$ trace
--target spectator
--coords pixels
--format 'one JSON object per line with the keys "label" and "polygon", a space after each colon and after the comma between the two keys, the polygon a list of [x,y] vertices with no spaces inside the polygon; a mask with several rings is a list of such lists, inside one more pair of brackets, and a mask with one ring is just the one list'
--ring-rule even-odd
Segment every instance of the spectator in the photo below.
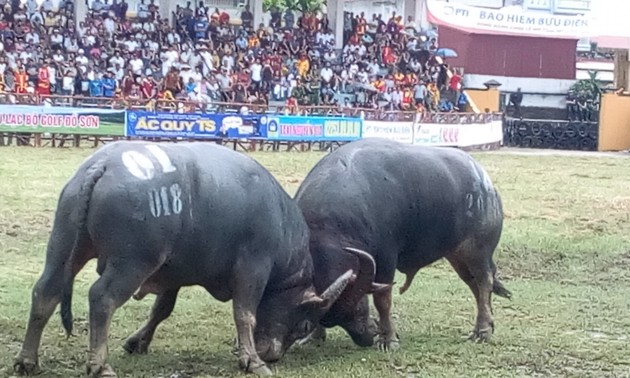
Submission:
{"label": "spectator", "polygon": [[521,109],[521,105],[523,98],[523,96],[521,92],[521,88],[519,87],[515,93],[511,93],[509,99],[510,105],[511,103],[514,108],[514,117],[522,118]]}
{"label": "spectator", "polygon": [[5,90],[24,94],[31,88],[41,96],[55,94],[112,98],[130,98],[147,101],[162,98],[172,100],[184,98],[205,103],[216,101],[257,102],[271,100],[299,104],[323,104],[346,108],[366,107],[399,110],[448,110],[460,106],[461,78],[458,72],[450,74],[448,65],[432,55],[438,45],[434,35],[421,30],[409,18],[404,25],[401,16],[394,12],[388,17],[361,14],[344,13],[344,48],[338,52],[334,49],[335,39],[326,17],[318,18],[315,13],[307,12],[298,17],[292,12],[271,8],[271,22],[266,25],[253,25],[253,15],[247,5],[241,14],[242,26],[231,25],[229,14],[217,8],[212,11],[202,2],[189,2],[183,7],[177,5],[172,23],[159,17],[159,9],[154,0],[138,0],[135,17],[127,19],[128,4],[124,1],[93,0],[89,5],[88,15],[75,26],[73,0],[62,0],[56,10],[52,0],[28,0],[21,5],[6,2],[0,13],[0,69]]}

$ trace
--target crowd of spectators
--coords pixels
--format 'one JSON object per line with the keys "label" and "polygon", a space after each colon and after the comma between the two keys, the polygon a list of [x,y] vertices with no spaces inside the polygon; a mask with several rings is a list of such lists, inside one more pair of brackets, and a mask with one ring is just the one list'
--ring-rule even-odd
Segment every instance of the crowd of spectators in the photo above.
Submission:
{"label": "crowd of spectators", "polygon": [[334,105],[340,108],[380,108],[385,110],[454,111],[464,107],[466,100],[460,90],[461,76],[434,54],[438,47],[436,30],[421,30],[409,18],[405,24],[395,12],[389,17],[374,15],[368,20],[364,14],[344,13],[343,50],[335,49],[335,38],[325,14],[321,19],[309,12],[297,17],[290,11],[282,13],[272,8],[268,25],[253,25],[253,15],[246,6],[239,20],[232,20],[226,12],[204,6],[203,2],[177,7],[172,20],[161,18],[158,5],[152,0],[140,0],[135,10],[124,0],[93,0],[86,17],[75,25],[73,0],[62,0],[56,8],[51,0],[44,0],[40,5],[34,0],[0,0],[0,91],[9,93],[68,96],[87,98],[98,97],[148,101],[153,99],[190,101],[201,103],[222,102],[260,104],[279,100],[297,111],[301,105]]}

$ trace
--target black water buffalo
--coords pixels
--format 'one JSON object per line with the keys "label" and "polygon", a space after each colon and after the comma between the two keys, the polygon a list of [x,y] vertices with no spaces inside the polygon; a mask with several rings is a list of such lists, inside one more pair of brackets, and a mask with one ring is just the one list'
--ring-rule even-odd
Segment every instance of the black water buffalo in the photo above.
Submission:
{"label": "black water buffalo", "polygon": [[157,295],[148,323],[126,341],[125,348],[130,353],[145,353],[158,325],[172,313],[180,287],[199,284],[220,301],[233,300],[233,311],[239,343],[239,363],[246,371],[261,374],[272,373],[265,363],[278,360],[292,343],[310,333],[321,317],[332,305],[348,283],[355,280],[366,281],[359,270],[342,272],[319,296],[313,286],[313,267],[309,252],[309,231],[300,210],[269,172],[249,157],[217,145],[198,143],[162,144],[138,142],[116,142],[100,149],[85,161],[61,192],[47,251],[45,268],[32,293],[32,305],[24,343],[13,368],[19,373],[30,374],[37,370],[39,347],[43,330],[59,301],[63,325],[68,333],[72,332],[71,296],[74,278],[89,260],[96,258],[99,278],[89,290],[89,336],[88,375],[95,377],[111,377],[116,375],[107,362],[107,336],[112,314],[132,296],[139,300],[150,292]]}
{"label": "black water buffalo", "polygon": [[[301,185],[295,197],[311,230],[310,250],[313,257],[316,287],[327,287],[339,274],[358,265],[355,256],[340,251],[342,246],[357,247],[371,254],[376,262],[375,282],[381,284],[374,294],[374,303],[379,315],[378,346],[384,350],[398,348],[398,337],[391,319],[392,287],[396,269],[407,275],[399,293],[405,293],[419,269],[445,257],[472,291],[477,301],[477,320],[472,337],[481,341],[489,340],[494,330],[491,305],[491,293],[510,298],[512,294],[497,280],[493,254],[501,236],[503,215],[500,197],[486,172],[470,155],[458,149],[414,146],[381,139],[368,139],[347,144],[323,158],[310,172]],[[324,327],[343,326],[357,345],[372,346],[378,329],[370,317],[365,287],[350,284],[321,322]]]}

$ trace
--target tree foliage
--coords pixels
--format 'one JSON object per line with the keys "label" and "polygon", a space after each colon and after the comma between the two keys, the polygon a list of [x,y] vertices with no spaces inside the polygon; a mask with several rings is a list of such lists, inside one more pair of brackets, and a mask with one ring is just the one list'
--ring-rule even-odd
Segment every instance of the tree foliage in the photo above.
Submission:
{"label": "tree foliage", "polygon": [[266,12],[270,11],[273,8],[275,8],[282,12],[287,11],[285,10],[297,11],[302,13],[307,12],[318,12],[322,10],[325,4],[325,0],[263,0],[263,11]]}
{"label": "tree foliage", "polygon": [[577,81],[571,88],[575,93],[583,95],[590,99],[594,100],[598,100],[602,92],[601,85],[600,81],[597,78],[597,71],[588,70],[589,79],[585,79]]}

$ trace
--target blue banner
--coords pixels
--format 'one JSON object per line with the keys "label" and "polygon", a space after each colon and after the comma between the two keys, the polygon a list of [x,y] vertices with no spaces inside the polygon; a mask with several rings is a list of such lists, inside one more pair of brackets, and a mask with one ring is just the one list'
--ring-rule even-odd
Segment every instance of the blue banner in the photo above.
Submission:
{"label": "blue banner", "polygon": [[200,139],[235,138],[245,138],[261,136],[259,128],[259,115],[221,114],[181,113],[174,113],[139,111],[128,111],[125,120],[126,136],[159,137],[174,138],[178,137]]}
{"label": "blue banner", "polygon": [[363,122],[361,118],[340,117],[296,116],[262,116],[260,119],[260,135],[270,140],[295,141],[352,141],[360,139]]}

